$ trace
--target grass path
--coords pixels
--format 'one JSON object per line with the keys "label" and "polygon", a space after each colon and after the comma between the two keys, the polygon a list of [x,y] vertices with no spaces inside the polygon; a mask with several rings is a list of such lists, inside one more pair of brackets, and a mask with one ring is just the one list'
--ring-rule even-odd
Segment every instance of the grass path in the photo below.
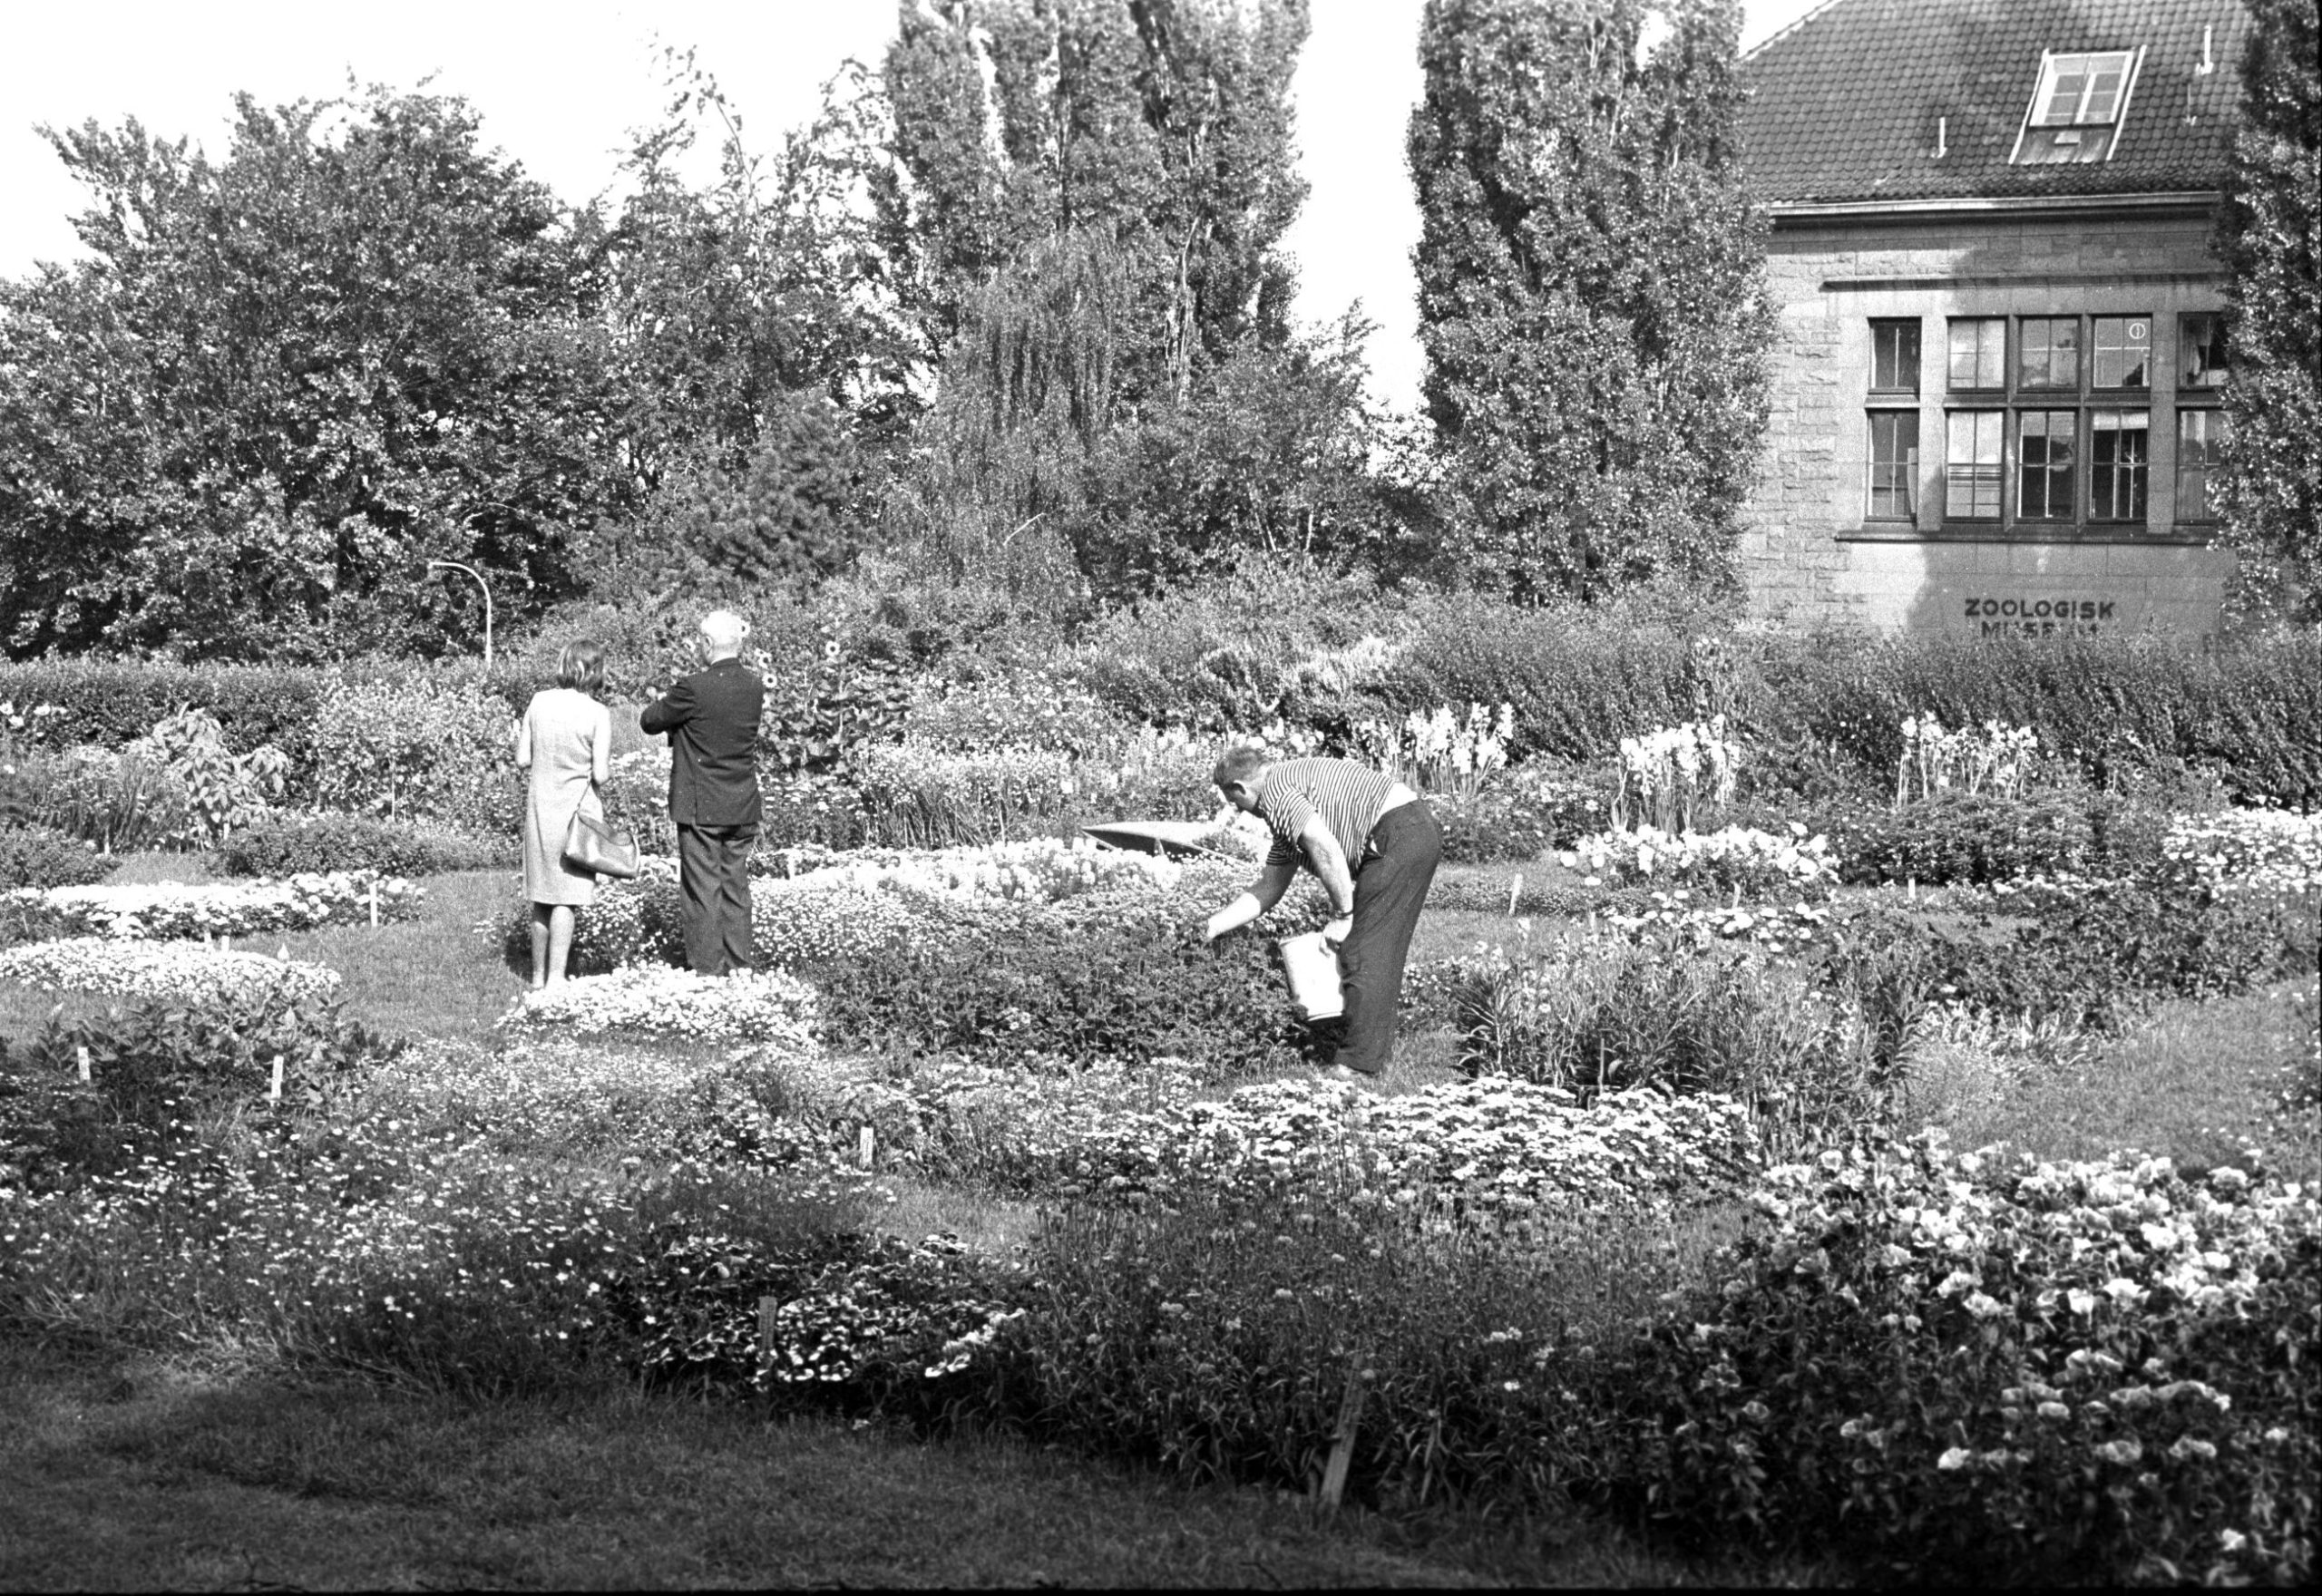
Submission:
{"label": "grass path", "polygon": [[479,1404],[340,1382],[300,1384],[150,1365],[112,1366],[0,1338],[0,1589],[579,1587],[1124,1585],[1273,1586],[1686,1583],[1710,1572],[1651,1552],[1593,1522],[1512,1531],[1431,1517],[1424,1525],[1357,1513],[1322,1525],[1302,1504],[1248,1490],[1197,1489],[1003,1441],[925,1445],[820,1420],[769,1420],[746,1410],[597,1390],[557,1400]]}

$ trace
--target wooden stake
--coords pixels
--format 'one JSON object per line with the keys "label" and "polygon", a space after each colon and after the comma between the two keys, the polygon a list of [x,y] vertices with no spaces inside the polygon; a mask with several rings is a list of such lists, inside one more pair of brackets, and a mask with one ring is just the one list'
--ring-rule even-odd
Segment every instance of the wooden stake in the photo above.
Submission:
{"label": "wooden stake", "polygon": [[88,1047],[84,1045],[76,1046],[78,1078],[81,1084],[86,1085],[91,1082],[91,1062]]}
{"label": "wooden stake", "polygon": [[1341,1402],[1332,1448],[1327,1462],[1321,1490],[1321,1502],[1323,1511],[1334,1513],[1340,1506],[1367,1388],[1357,1369],[1350,1369],[1347,1387]]}
{"label": "wooden stake", "polygon": [[285,1061],[283,1054],[277,1053],[272,1059],[268,1102],[277,1105],[280,1104],[284,1085]]}
{"label": "wooden stake", "polygon": [[873,1126],[866,1124],[860,1128],[858,1139],[858,1152],[861,1167],[867,1171],[872,1167],[874,1149],[874,1132]]}
{"label": "wooden stake", "polygon": [[378,885],[376,878],[370,884],[368,897],[369,922],[372,929],[377,929],[380,923],[380,909]]}
{"label": "wooden stake", "polygon": [[774,1336],[776,1312],[780,1300],[772,1295],[759,1298],[757,1308],[757,1323],[759,1345],[758,1354],[761,1364],[772,1364],[774,1353]]}
{"label": "wooden stake", "polygon": [[1508,914],[1511,918],[1516,914],[1523,879],[1521,873],[1517,871],[1512,879],[1509,898]]}

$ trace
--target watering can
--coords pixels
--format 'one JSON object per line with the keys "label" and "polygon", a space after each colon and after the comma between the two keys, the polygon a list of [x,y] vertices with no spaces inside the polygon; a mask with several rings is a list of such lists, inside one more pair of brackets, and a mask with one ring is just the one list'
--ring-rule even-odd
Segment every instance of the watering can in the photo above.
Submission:
{"label": "watering can", "polygon": [[1274,945],[1287,981],[1292,1003],[1302,1018],[1312,1022],[1340,1017],[1343,1012],[1342,978],[1335,946],[1319,931],[1282,939]]}

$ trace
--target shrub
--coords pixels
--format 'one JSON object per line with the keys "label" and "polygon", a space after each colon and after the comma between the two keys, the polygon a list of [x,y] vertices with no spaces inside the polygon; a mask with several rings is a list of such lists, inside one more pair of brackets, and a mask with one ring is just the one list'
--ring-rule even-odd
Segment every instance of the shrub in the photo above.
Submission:
{"label": "shrub", "polygon": [[312,667],[201,665],[80,658],[55,658],[0,665],[0,697],[14,703],[55,705],[65,712],[46,721],[39,735],[52,749],[82,743],[116,750],[150,733],[161,720],[188,706],[215,716],[229,751],[239,754],[270,744],[288,755],[294,785],[312,771],[312,744],[318,706],[335,680],[331,672]]}
{"label": "shrub", "polygon": [[[13,1091],[0,1105],[0,1138],[26,1185],[48,1190],[134,1168],[141,1161],[194,1145],[205,1116],[266,1107],[275,1056],[284,1061],[283,1105],[291,1113],[314,1112],[338,1102],[359,1072],[398,1053],[402,1043],[382,1039],[343,1016],[331,998],[296,995],[277,987],[197,998],[141,998],[66,1024],[58,1014],[18,1052],[0,1042],[0,1083],[13,1083]],[[79,1057],[85,1048],[89,1062],[89,1084],[78,1085]]]}
{"label": "shrub", "polygon": [[22,753],[0,768],[0,817],[48,826],[108,853],[158,847],[180,833],[186,822],[187,795],[183,784],[150,749],[134,745],[119,752],[89,744],[77,744],[56,754]]}
{"label": "shrub", "polygon": [[396,820],[431,820],[473,832],[507,835],[522,828],[523,784],[512,764],[513,729],[506,704],[473,683],[431,676],[415,676],[399,683],[375,681],[335,685],[323,697],[311,743],[316,765],[312,791],[318,806]]}
{"label": "shrub", "polygon": [[505,839],[477,836],[429,822],[389,822],[364,815],[322,813],[266,815],[229,836],[210,857],[210,867],[221,875],[245,877],[364,870],[387,875],[414,877],[463,871],[508,867],[516,860]]}
{"label": "shrub", "polygon": [[268,743],[239,754],[228,747],[219,721],[204,710],[189,708],[158,721],[149,735],[130,746],[160,763],[185,793],[183,817],[171,842],[198,845],[215,843],[266,812],[269,800],[282,797],[288,761],[281,750]]}
{"label": "shrub", "polygon": [[2053,793],[2016,798],[1948,790],[1930,799],[1894,807],[1854,806],[1817,816],[1834,825],[1829,836],[1842,881],[1858,884],[1916,881],[1924,885],[1999,882],[2024,876],[2079,872],[2087,867],[2095,850],[2087,802],[2080,793]]}
{"label": "shrub", "polygon": [[117,861],[98,852],[93,845],[45,826],[0,826],[0,889],[90,885],[109,876]]}
{"label": "shrub", "polygon": [[1449,1007],[1460,1036],[1461,1065],[1472,1074],[1507,1075],[1575,1093],[1585,1103],[1599,1094],[1647,1085],[1680,1094],[1721,1093],[1742,1102],[1765,1126],[1771,1145],[1784,1150],[1812,1146],[1852,1128],[1884,1123],[1891,1105],[1901,1025],[1887,1024],[1853,992],[1823,990],[1804,972],[1742,949],[1675,949],[1664,940],[1631,945],[1561,939],[1542,949],[1475,959],[1452,979]]}
{"label": "shrub", "polygon": [[2200,1181],[2180,1177],[2164,1160],[2015,1168],[1949,1153],[1927,1141],[1824,1153],[1817,1163],[1774,1173],[1761,1203],[1771,1223],[1743,1243],[1722,1288],[1697,1291],[1606,1370],[1613,1408],[1596,1420],[1605,1468],[1663,1514],[1711,1535],[1746,1534],[1850,1552],[1893,1578],[1946,1582],[2302,1582],[2310,1575],[2322,1456],[2322,1396],[2307,1357],[2322,1329],[2322,1218],[2311,1196],[2222,1168]]}
{"label": "shrub", "polygon": [[908,742],[858,749],[850,775],[873,838],[885,845],[923,849],[981,844],[1033,833],[1054,834],[1075,804],[1071,768],[1064,754],[1036,748],[1006,745],[955,754]]}

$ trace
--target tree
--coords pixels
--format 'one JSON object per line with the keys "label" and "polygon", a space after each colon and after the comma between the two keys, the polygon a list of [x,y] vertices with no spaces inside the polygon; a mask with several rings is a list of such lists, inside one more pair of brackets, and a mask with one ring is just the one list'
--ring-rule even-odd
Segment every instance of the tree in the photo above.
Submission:
{"label": "tree", "polygon": [[2322,432],[2322,283],[2317,283],[2317,254],[2322,254],[2322,69],[2317,63],[2317,15],[2312,0],[2248,0],[2254,24],[2242,57],[2242,117],[2232,147],[2220,229],[2220,251],[2229,264],[2230,375],[2223,399],[2229,430],[2220,487],[2223,540],[2238,552],[2245,589],[2304,621],[2322,620],[2322,464],[2314,447]]}
{"label": "tree", "polygon": [[[1426,89],[1407,146],[1423,220],[1417,265],[1426,401],[1457,504],[1450,553],[1475,583],[1527,601],[1562,592],[1589,598],[1664,572],[1724,581],[1764,422],[1764,361],[1773,321],[1762,282],[1762,225],[1742,188],[1736,130],[1739,6],[1727,0],[1428,0],[1420,46]],[[1669,26],[1658,47],[1644,48],[1646,22],[1658,15]]]}
{"label": "tree", "polygon": [[1141,315],[1122,366],[1126,395],[1186,398],[1197,366],[1249,336],[1283,342],[1293,277],[1278,247],[1305,193],[1294,170],[1289,80],[1308,30],[1307,0],[944,0],[924,5],[904,0],[883,76],[893,120],[888,164],[872,184],[883,246],[931,353],[941,353],[964,329],[976,295],[1039,244],[1077,234],[1117,249],[1137,282]]}
{"label": "tree", "polygon": [[571,529],[622,501],[622,485],[606,463],[607,340],[554,199],[512,163],[480,147],[476,117],[460,100],[374,89],[353,99],[265,110],[242,95],[224,161],[150,138],[136,122],[46,134],[94,202],[75,224],[93,258],[0,287],[0,618],[11,652],[102,645],[198,656],[310,657],[438,641],[441,611],[476,601],[427,574],[428,559],[456,559],[482,569],[505,608],[521,610],[568,589],[562,543]]}
{"label": "tree", "polygon": [[[591,258],[603,276],[623,408],[615,423],[623,462],[644,493],[692,475],[744,473],[765,444],[770,422],[820,396],[844,414],[839,441],[851,458],[858,433],[882,442],[902,432],[916,409],[907,389],[915,346],[883,284],[887,274],[857,196],[864,162],[880,133],[869,86],[852,70],[827,85],[815,121],[786,134],[770,157],[748,150],[742,120],[690,54],[669,56],[671,97],[660,122],[637,134],[624,168],[635,190],[612,225],[587,217]],[[719,176],[705,189],[688,188],[678,164],[710,120],[718,124]]]}

